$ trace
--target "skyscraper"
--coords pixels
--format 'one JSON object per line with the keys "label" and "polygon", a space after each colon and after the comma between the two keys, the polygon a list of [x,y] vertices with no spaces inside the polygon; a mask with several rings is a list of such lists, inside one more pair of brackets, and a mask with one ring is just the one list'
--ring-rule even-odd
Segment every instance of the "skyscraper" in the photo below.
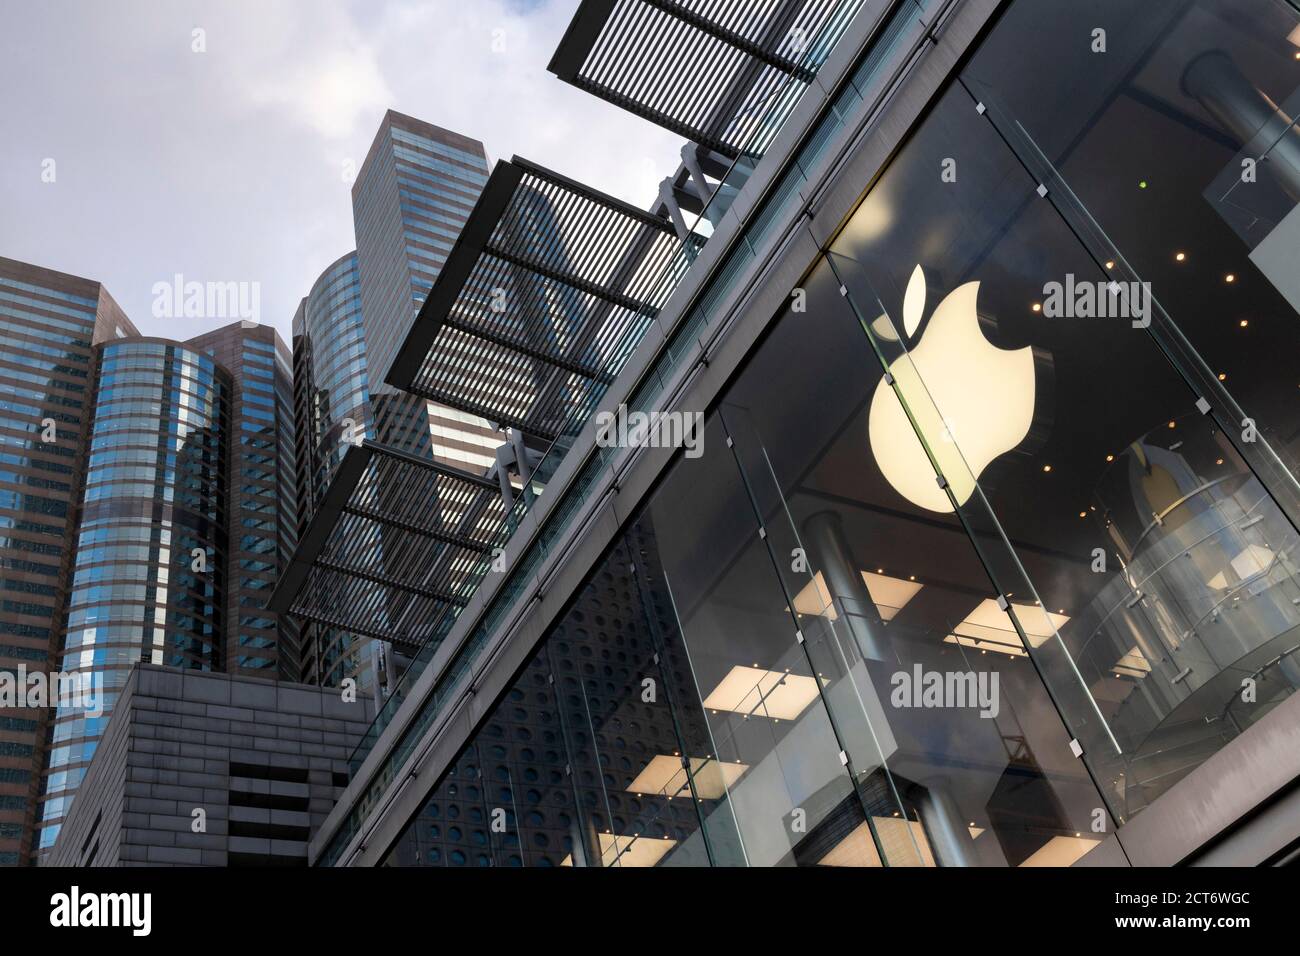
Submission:
{"label": "skyscraper", "polygon": [[292,324],[297,509],[301,523],[314,512],[324,494],[333,473],[356,434],[366,432],[370,415],[365,336],[361,308],[357,254],[350,252],[326,268],[300,303]]}
{"label": "skyscraper", "polygon": [[[508,439],[492,423],[464,408],[455,408],[391,387],[385,380],[397,353],[487,179],[487,161],[482,143],[390,110],[385,115],[352,190],[357,250],[330,264],[301,303],[294,320],[295,415],[298,426],[298,530],[304,534],[348,448],[366,438],[448,468],[481,477],[496,461],[495,450]],[[318,619],[302,623],[303,676],[309,681],[335,685],[350,677],[380,701],[383,685],[399,667],[388,646],[329,623],[347,608],[374,602],[392,621],[401,617],[380,581],[353,581],[318,597]],[[353,548],[375,554],[380,568],[398,554],[385,529],[369,525],[358,530],[369,543],[353,542]],[[374,503],[386,508],[390,497],[411,494],[386,483],[372,464],[360,480]],[[448,504],[429,500],[429,509]]]}
{"label": "skyscraper", "polygon": [[[293,320],[294,399],[296,448],[296,476],[299,534],[306,530],[348,448],[369,430],[371,413],[366,362],[366,346],[362,319],[357,254],[352,251],[327,267],[301,302]],[[301,628],[302,679],[313,684],[336,686],[346,677],[354,677],[364,687],[372,686],[370,640],[321,622],[304,621]],[[346,588],[332,597],[342,605],[356,596]]]}
{"label": "skyscraper", "polygon": [[191,338],[187,344],[212,356],[232,377],[229,479],[231,491],[229,525],[227,624],[222,657],[225,671],[297,681],[301,671],[297,632],[291,620],[266,612],[268,596],[290,555],[296,535],[294,472],[294,435],[291,356],[288,347],[271,326],[240,322]]}
{"label": "skyscraper", "polygon": [[[265,609],[272,588],[295,544],[290,353],[273,329],[241,321],[183,342],[142,336],[99,283],[0,258],[0,593],[0,704],[12,704],[0,712],[0,865],[25,864],[52,845],[132,665],[143,662],[296,680],[300,669],[296,628]],[[78,676],[90,697],[55,695],[59,677]],[[32,674],[44,679],[51,692],[39,700],[15,690]]]}
{"label": "skyscraper", "polygon": [[83,706],[60,706],[55,714],[41,797],[40,850],[51,847],[104,729],[114,701],[137,660],[207,670],[222,670],[224,640],[231,627],[228,613],[231,491],[228,459],[231,449],[233,380],[229,372],[210,357],[191,347],[157,338],[127,338],[100,347],[86,475],[59,661],[61,672],[91,671],[102,682],[103,714],[88,714]]}
{"label": "skyscraper", "polygon": [[385,115],[352,190],[367,370],[374,413],[375,438],[417,453],[431,447],[434,459],[481,475],[495,461],[493,451],[504,440],[487,421],[464,410],[436,404],[399,392],[384,383],[392,362],[488,177],[486,154],[480,142],[389,109]]}
{"label": "skyscraper", "polygon": [[[70,559],[85,450],[93,404],[92,359],[95,344],[137,332],[99,283],[0,257],[0,459],[0,671],[17,674],[20,668],[45,671],[55,662],[57,633],[68,590],[65,572]],[[0,708],[0,865],[16,865],[29,859],[48,714],[44,709]]]}

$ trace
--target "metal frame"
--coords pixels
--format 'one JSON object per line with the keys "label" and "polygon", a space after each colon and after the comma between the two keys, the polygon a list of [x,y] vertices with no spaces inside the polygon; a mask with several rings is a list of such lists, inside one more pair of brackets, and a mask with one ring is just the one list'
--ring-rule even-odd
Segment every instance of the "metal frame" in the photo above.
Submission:
{"label": "metal frame", "polygon": [[748,3],[722,6],[703,0],[583,0],[547,68],[559,78],[734,160],[744,153],[754,127],[754,107],[781,91],[790,77],[811,84],[817,71],[806,60],[808,45],[842,10],[841,0],[752,0]]}
{"label": "metal frame", "polygon": [[625,339],[657,314],[654,281],[679,251],[675,231],[666,217],[654,215],[517,157],[498,163],[390,369],[387,384],[549,442],[557,438],[576,407],[587,403],[593,383],[608,385]]}
{"label": "metal frame", "polygon": [[[657,313],[657,300],[668,293],[656,283],[684,250],[670,221],[517,157],[498,163],[391,366],[386,383],[410,395],[485,417],[536,442],[553,443],[575,416],[601,396]],[[270,607],[326,626],[394,643],[401,650],[413,652],[435,631],[445,612],[464,605],[481,579],[484,556],[508,537],[506,510],[512,502],[492,476],[471,474],[371,439],[347,451],[272,597]]]}
{"label": "metal frame", "polygon": [[473,589],[475,572],[501,526],[504,512],[496,482],[367,440],[349,450],[272,599],[272,606],[321,625],[391,642],[401,650],[413,651],[433,632],[446,609],[462,607]]}

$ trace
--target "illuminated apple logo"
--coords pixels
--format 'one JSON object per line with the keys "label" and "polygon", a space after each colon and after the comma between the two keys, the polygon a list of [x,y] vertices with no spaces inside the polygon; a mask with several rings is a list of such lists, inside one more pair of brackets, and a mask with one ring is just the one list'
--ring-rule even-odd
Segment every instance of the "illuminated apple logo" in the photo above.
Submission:
{"label": "illuminated apple logo", "polygon": [[[980,327],[977,305],[978,281],[966,283],[952,291],[934,310],[922,340],[890,365],[897,391],[882,379],[873,396],[868,423],[870,445],[884,476],[901,495],[922,508],[941,513],[953,512],[952,502],[936,480],[933,467],[916,435],[918,429],[959,504],[964,504],[973,492],[977,478],[993,459],[1016,447],[1028,434],[1034,413],[1035,375],[1032,347],[1003,351],[988,342]],[[908,282],[903,305],[903,334],[911,342],[921,322],[926,300],[925,276],[919,264]],[[917,426],[915,431],[899,398],[900,393]]]}

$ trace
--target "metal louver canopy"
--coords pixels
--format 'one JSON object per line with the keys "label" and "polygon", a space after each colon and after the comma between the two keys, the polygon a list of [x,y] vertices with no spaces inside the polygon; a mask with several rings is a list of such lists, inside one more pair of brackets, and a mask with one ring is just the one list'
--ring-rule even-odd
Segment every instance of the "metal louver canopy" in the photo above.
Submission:
{"label": "metal louver canopy", "polygon": [[[689,260],[669,221],[516,157],[497,164],[393,363],[386,382],[405,393],[467,412],[544,440],[554,440],[575,411],[589,409],[621,367]],[[384,442],[370,440],[348,449],[272,597],[270,608],[349,633],[391,641],[401,650],[415,650],[470,599],[484,572],[484,558],[509,535],[499,481],[450,467]]]}
{"label": "metal louver canopy", "polygon": [[504,514],[497,483],[368,441],[349,451],[273,597],[272,607],[325,626],[390,641],[403,650],[415,650],[434,629],[446,608],[464,605],[477,582],[476,568],[490,548]]}
{"label": "metal louver canopy", "polygon": [[555,439],[575,408],[585,406],[594,389],[602,390],[656,312],[656,302],[672,259],[682,254],[670,222],[517,157],[498,163],[444,265],[387,377],[389,385],[548,441]]}
{"label": "metal louver canopy", "polygon": [[548,67],[559,78],[732,159],[753,150],[751,141],[770,99],[783,91],[791,78],[808,84],[815,78],[807,57],[828,25],[851,14],[861,3],[830,0],[583,0]]}

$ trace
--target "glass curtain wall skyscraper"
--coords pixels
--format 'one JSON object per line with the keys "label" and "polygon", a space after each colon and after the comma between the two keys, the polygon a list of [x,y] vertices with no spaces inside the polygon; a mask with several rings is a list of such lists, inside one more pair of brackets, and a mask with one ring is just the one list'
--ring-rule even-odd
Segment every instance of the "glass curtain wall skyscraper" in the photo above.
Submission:
{"label": "glass curtain wall skyscraper", "polygon": [[294,433],[291,352],[272,327],[240,322],[190,339],[187,344],[210,355],[232,375],[230,446],[230,540],[228,565],[227,626],[223,658],[225,671],[296,681],[302,678],[297,629],[290,617],[270,614],[266,609],[270,592],[291,555],[296,536]]}
{"label": "glass curtain wall skyscraper", "polygon": [[[301,302],[293,320],[294,399],[297,455],[296,474],[299,535],[306,530],[347,450],[372,427],[357,252],[350,252],[328,267]],[[363,688],[373,687],[371,640],[316,621],[304,621],[301,626],[302,665],[303,681],[335,687],[346,677],[354,677]],[[333,597],[343,607],[357,596],[346,587]],[[365,590],[371,586],[361,581],[350,586]]]}
{"label": "glass curtain wall skyscraper", "polygon": [[50,848],[112,712],[112,706],[136,661],[220,671],[228,620],[231,487],[228,462],[232,432],[232,376],[210,357],[193,348],[162,339],[130,337],[101,347],[87,467],[59,670],[90,672],[102,681],[102,715],[88,714],[83,706],[60,707],[55,716],[42,796],[40,850]]}
{"label": "glass curtain wall skyscraper", "polygon": [[[94,345],[137,332],[101,284],[0,257],[0,603],[0,670],[9,674],[52,669],[57,659],[58,632],[67,596],[65,570],[71,559],[85,450],[93,407],[92,373]],[[49,711],[30,708],[0,708],[0,866],[24,864],[31,856]]]}
{"label": "glass curtain wall skyscraper", "polygon": [[488,168],[482,143],[391,110],[385,116],[360,171],[352,193],[368,377],[374,414],[374,438],[481,475],[494,461],[493,452],[503,439],[487,421],[471,414],[400,393],[384,383],[395,356],[486,181]]}
{"label": "glass curtain wall skyscraper", "polygon": [[[496,461],[495,451],[507,438],[484,418],[392,388],[384,382],[395,357],[487,179],[487,158],[481,142],[391,110],[386,113],[352,189],[356,250],[327,267],[300,305],[294,320],[295,414],[298,425],[299,531],[307,528],[348,448],[366,438],[448,467],[481,476]],[[350,677],[378,699],[383,685],[402,665],[391,658],[389,645],[313,620],[302,625],[304,678],[333,686]],[[389,493],[373,470],[361,479],[381,503]],[[327,600],[344,605],[362,596],[344,589]],[[374,553],[384,554],[384,531],[371,527]],[[373,600],[383,588],[377,583],[357,582],[348,586],[367,590]]]}
{"label": "glass curtain wall skyscraper", "polygon": [[130,669],[137,661],[290,679],[300,674],[299,649],[292,621],[267,612],[269,593],[295,546],[290,352],[272,329],[241,321],[183,342],[142,336],[99,283],[0,258],[0,635],[0,674],[10,691],[22,675],[88,675],[88,699],[12,700],[0,713],[0,866],[29,864],[52,845]]}
{"label": "glass curtain wall skyscraper", "polygon": [[297,483],[296,490],[300,533],[323,497],[335,470],[356,435],[368,433],[370,412],[365,340],[356,252],[349,252],[323,271],[299,306],[293,320],[294,396]]}

